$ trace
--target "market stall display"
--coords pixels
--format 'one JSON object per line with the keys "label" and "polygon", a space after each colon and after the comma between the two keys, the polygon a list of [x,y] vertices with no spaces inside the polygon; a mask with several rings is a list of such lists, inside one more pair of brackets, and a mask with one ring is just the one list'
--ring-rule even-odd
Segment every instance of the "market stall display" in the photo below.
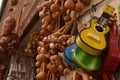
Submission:
{"label": "market stall display", "polygon": [[[97,6],[100,7],[99,5],[103,2],[106,0],[104,0],[100,1],[94,5],[95,4],[90,4],[95,1],[93,0],[39,0],[35,0],[30,8],[30,10],[24,10],[28,7],[29,3],[25,2],[24,6],[20,9],[21,12],[19,13],[20,17],[16,19],[18,19],[16,26],[17,28],[14,30],[16,34],[18,40],[18,36],[19,36],[20,44],[17,43],[13,51],[10,47],[12,55],[10,55],[11,59],[11,63],[9,64],[10,68],[9,68],[6,73],[6,66],[2,65],[0,65],[0,78],[2,79],[5,73],[4,80],[10,80],[14,79],[21,80],[19,79],[28,80],[113,80],[115,77],[115,72],[117,76],[116,71],[120,61],[120,51],[118,43],[119,41],[119,37],[117,31],[116,15],[113,15],[113,13],[116,8],[115,9],[107,3],[104,8],[102,16],[98,17],[93,17]],[[22,1],[16,0],[9,0],[10,6],[11,4],[10,9],[11,9],[7,16],[12,14],[15,11],[15,8]],[[81,18],[86,16],[86,14],[90,14],[91,20],[90,18],[88,22],[81,21]],[[7,30],[8,29],[3,28],[4,31],[1,33],[8,33],[12,31],[12,28]],[[0,56],[0,63],[1,63],[2,59],[3,61],[4,55]],[[111,35],[112,33],[117,36],[114,36],[114,40],[111,39],[113,39]],[[6,51],[1,47],[0,50],[2,52]],[[114,63],[114,65],[110,65],[110,61]],[[103,44],[99,44],[103,41],[104,42]],[[24,13],[28,13],[25,16]],[[111,20],[110,17],[114,17]],[[88,9],[87,8],[87,7],[92,7]],[[16,51],[17,46],[18,47],[17,51]],[[11,10],[13,9],[14,9],[12,12]],[[111,46],[113,46],[112,48],[111,50]],[[84,22],[81,24],[79,23]],[[107,22],[112,22],[110,23]],[[100,46],[99,48],[97,47]],[[112,49],[115,48],[114,50]],[[115,54],[118,53],[117,55]]]}

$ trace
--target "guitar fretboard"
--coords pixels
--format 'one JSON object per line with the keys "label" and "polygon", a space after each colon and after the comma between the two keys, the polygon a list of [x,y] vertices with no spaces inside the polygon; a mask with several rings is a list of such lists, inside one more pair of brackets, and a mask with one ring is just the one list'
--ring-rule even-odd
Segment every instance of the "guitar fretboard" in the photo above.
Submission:
{"label": "guitar fretboard", "polygon": [[106,27],[107,23],[108,25],[109,19],[112,15],[113,14],[115,9],[111,6],[109,5],[105,5],[103,12],[103,13],[99,19],[98,22],[98,26],[103,28]]}
{"label": "guitar fretboard", "polygon": [[104,12],[103,12],[102,16],[99,18],[98,22],[99,26],[104,27],[108,24],[110,16],[110,15]]}

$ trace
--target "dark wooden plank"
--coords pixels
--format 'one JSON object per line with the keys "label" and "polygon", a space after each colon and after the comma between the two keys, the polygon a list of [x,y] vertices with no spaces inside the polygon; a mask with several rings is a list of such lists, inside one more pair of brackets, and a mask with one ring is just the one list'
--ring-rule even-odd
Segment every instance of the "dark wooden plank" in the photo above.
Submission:
{"label": "dark wooden plank", "polygon": [[20,37],[23,36],[24,32],[26,32],[25,29],[29,27],[33,27],[34,26],[29,26],[30,23],[35,23],[31,21],[36,21],[36,23],[38,19],[35,20],[32,20],[36,18],[34,17],[38,16],[36,17],[39,18],[37,12],[36,8],[39,3],[43,1],[44,0],[35,0],[32,5],[26,16],[22,22],[18,27],[16,33],[17,31],[17,33]]}
{"label": "dark wooden plank", "polygon": [[11,62],[9,72],[6,80],[34,80],[35,74],[35,61],[34,57],[26,56],[24,56],[22,62],[21,60],[19,64],[17,61],[18,57],[19,59],[19,54],[21,54],[21,47],[20,45],[25,43],[21,41],[24,40],[24,39],[35,25],[40,19],[37,12],[36,8],[37,6],[42,0],[34,0],[34,1],[30,9],[25,17],[22,21],[20,25],[18,26],[16,31],[20,38],[20,44],[18,49],[16,53],[18,53],[17,55],[13,55],[11,58]]}

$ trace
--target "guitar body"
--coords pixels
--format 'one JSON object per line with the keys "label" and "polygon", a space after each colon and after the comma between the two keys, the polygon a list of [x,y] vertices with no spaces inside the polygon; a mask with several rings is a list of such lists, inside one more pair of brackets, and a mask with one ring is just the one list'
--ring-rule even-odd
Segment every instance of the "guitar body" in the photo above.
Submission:
{"label": "guitar body", "polygon": [[85,52],[81,49],[78,47],[77,47],[72,54],[72,59],[75,64],[82,69],[89,72],[97,70],[100,68],[102,63],[101,58],[100,56],[94,56],[89,54]]}
{"label": "guitar body", "polygon": [[104,62],[105,70],[108,71],[114,72],[117,68],[118,65],[120,61],[120,51],[118,46],[119,38],[118,34],[116,34],[111,31],[110,34],[109,38],[110,37],[109,41],[109,45],[107,46],[109,46],[107,50],[107,52],[104,58],[105,58]]}
{"label": "guitar body", "polygon": [[114,16],[114,20],[110,22],[114,23],[110,26],[111,28],[109,38],[109,42],[107,52],[105,56],[104,65],[104,67],[106,71],[115,72],[115,70],[116,70],[118,65],[120,61],[120,56],[119,43],[119,38],[117,24],[117,17],[115,13]]}
{"label": "guitar body", "polygon": [[76,42],[80,48],[87,52],[88,53],[92,55],[96,55],[97,56],[101,54],[102,52],[106,47],[106,41],[105,36],[109,31],[110,30],[108,26],[106,26],[102,32],[101,32],[95,29],[98,27],[96,26],[98,21],[98,18],[94,17],[94,19],[93,17],[91,21],[90,19],[90,23],[89,23],[87,28],[86,28],[80,32],[79,37],[77,37]]}
{"label": "guitar body", "polygon": [[72,44],[66,47],[62,56],[62,59],[68,64],[73,67],[77,67],[76,66],[73,62],[72,59],[72,53],[77,47],[76,43],[72,43]]}
{"label": "guitar body", "polygon": [[120,51],[118,46],[119,38],[118,34],[116,34],[111,31],[110,30],[109,40],[107,50],[103,53],[102,58],[103,56],[103,61],[102,59],[103,63],[100,69],[94,72],[90,73],[90,75],[94,76],[98,76],[103,74],[104,72],[111,73],[115,72],[115,71],[117,68],[119,64],[120,60]]}
{"label": "guitar body", "polygon": [[[97,71],[92,73],[91,75],[97,76],[100,75],[104,74],[104,71],[106,73],[107,71],[107,74],[111,73],[111,74],[116,71],[117,68],[119,64],[120,60],[120,55],[119,42],[119,38],[120,40],[118,33],[116,21],[116,13],[114,16],[115,19],[112,19],[111,23],[112,21],[112,25],[110,25],[110,32],[109,37],[108,46],[106,50],[102,56],[103,58],[103,64],[99,70]],[[112,77],[111,80],[113,80]]]}

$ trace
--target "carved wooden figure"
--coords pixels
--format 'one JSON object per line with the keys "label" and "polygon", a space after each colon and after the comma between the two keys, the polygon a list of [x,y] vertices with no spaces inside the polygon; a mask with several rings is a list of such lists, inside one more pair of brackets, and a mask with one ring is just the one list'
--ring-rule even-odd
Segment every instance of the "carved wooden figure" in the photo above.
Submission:
{"label": "carved wooden figure", "polygon": [[0,37],[0,74],[5,74],[2,72],[5,72],[5,69],[2,69],[4,65],[4,68],[8,66],[10,62],[11,55],[14,54],[17,48],[19,40],[18,39],[18,35],[13,32],[16,26],[16,22],[14,18],[9,16],[8,17],[7,16],[3,22],[2,29],[2,35]]}

